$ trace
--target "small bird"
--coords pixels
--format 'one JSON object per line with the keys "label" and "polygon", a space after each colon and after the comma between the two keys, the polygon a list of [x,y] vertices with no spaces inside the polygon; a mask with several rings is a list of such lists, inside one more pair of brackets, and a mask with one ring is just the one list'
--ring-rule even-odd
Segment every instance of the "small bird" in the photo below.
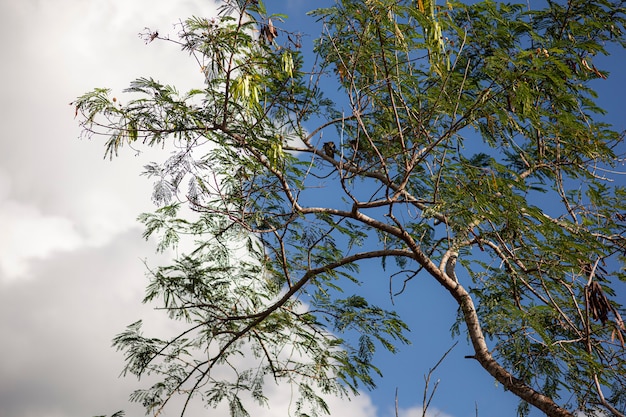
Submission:
{"label": "small bird", "polygon": [[334,158],[335,150],[336,150],[335,143],[333,142],[325,142],[323,145],[323,150],[327,157]]}

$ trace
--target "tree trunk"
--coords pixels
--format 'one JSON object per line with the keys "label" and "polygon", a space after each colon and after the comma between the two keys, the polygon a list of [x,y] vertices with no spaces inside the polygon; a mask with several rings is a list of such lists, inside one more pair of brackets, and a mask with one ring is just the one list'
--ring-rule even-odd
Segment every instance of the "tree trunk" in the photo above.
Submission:
{"label": "tree trunk", "polygon": [[543,411],[547,416],[554,417],[573,417],[573,414],[563,408],[558,406],[552,399],[536,391],[527,385],[522,381],[516,378],[499,364],[492,356],[487,347],[474,304],[469,294],[464,288],[459,285],[450,291],[461,307],[468,330],[475,352],[474,358],[480,363],[482,367],[507,389],[525,401]]}

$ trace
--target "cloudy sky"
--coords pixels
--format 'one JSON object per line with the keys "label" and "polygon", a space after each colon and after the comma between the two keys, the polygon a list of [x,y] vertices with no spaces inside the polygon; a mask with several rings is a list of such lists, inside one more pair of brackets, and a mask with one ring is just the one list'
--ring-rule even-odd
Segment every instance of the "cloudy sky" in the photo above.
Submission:
{"label": "cloudy sky", "polygon": [[[178,86],[181,91],[198,84],[201,75],[194,63],[173,46],[155,43],[146,46],[137,35],[147,26],[175,36],[172,24],[191,15],[215,15],[215,6],[211,1],[99,0],[0,0],[0,39],[3,58],[0,73],[3,84],[0,148],[0,353],[0,417],[86,417],[126,409],[128,415],[143,415],[143,409],[127,404],[128,394],[139,385],[133,378],[118,379],[124,357],[110,348],[112,337],[138,318],[150,320],[150,330],[158,333],[170,325],[141,303],[145,283],[143,259],[157,263],[153,245],[142,240],[137,214],[151,209],[151,181],[138,175],[149,156],[127,154],[113,161],[103,160],[102,144],[78,139],[80,132],[69,103],[77,96],[96,87],[108,87],[120,92],[133,78],[147,75]],[[335,401],[336,412],[348,406],[355,417],[377,417],[369,397],[363,396],[351,403]],[[288,390],[272,388],[274,409],[255,412],[257,416],[284,414],[290,397]]]}
{"label": "cloudy sky", "polygon": [[[145,284],[143,259],[157,264],[154,245],[141,239],[142,228],[135,220],[138,213],[151,210],[151,181],[138,174],[151,155],[126,153],[114,161],[103,160],[103,144],[78,139],[80,131],[69,103],[77,96],[96,87],[109,87],[119,92],[134,78],[148,75],[184,90],[202,82],[197,66],[174,46],[163,43],[144,44],[137,34],[147,27],[175,35],[172,23],[192,15],[214,16],[216,8],[210,0],[55,0],[0,0],[1,79],[3,83],[1,102],[0,157],[0,387],[0,417],[86,417],[126,409],[129,416],[143,415],[141,408],[127,404],[128,394],[139,385],[133,378],[118,379],[124,357],[109,347],[112,337],[138,318],[150,319],[149,331],[160,332],[171,326],[147,306],[140,305]],[[333,415],[357,417],[391,417],[395,387],[403,382],[414,389],[401,396],[402,417],[420,416],[422,376],[442,352],[440,345],[431,349],[429,341],[413,341],[422,346],[426,363],[418,367],[405,358],[395,374],[378,394],[363,394],[351,402],[330,400]],[[481,403],[482,417],[503,404],[514,406],[514,400],[482,375],[467,381],[451,370],[462,374],[473,366],[461,357],[468,352],[459,350],[459,362],[451,364],[442,379],[441,398],[455,398],[454,390],[471,392],[465,398],[464,412],[453,417],[474,415],[472,387],[478,385],[487,399]],[[254,412],[257,416],[285,415],[290,398],[288,387],[271,387],[273,409]],[[290,0],[284,4],[287,14],[302,12],[306,0]],[[440,417],[448,416],[454,404],[433,401]],[[490,405],[488,398],[494,394],[499,400]]]}

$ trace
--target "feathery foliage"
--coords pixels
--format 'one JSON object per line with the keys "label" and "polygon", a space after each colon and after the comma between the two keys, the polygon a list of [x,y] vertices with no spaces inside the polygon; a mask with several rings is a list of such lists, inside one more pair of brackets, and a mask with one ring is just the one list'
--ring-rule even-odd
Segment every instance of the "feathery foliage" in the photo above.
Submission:
{"label": "feathery foliage", "polygon": [[[344,0],[311,13],[324,27],[312,51],[303,51],[299,35],[279,28],[285,16],[269,14],[261,0],[227,0],[214,18],[192,17],[181,25],[178,41],[148,33],[148,40],[174,42],[197,59],[203,76],[198,88],[183,94],[150,78],[139,78],[129,85],[129,99],[124,105],[107,90],[95,89],[74,102],[86,135],[104,134],[106,156],[114,157],[124,145],[166,145],[177,150],[165,163],[146,165],[146,174],[156,178],[153,198],[159,209],[139,217],[146,227],[145,238],[158,236],[158,250],[167,250],[191,235],[193,248],[151,272],[145,302],[154,302],[187,327],[176,336],[164,339],[145,337],[138,321],[114,339],[114,346],[126,353],[126,373],[156,376],[156,384],[131,396],[155,414],[174,396],[200,397],[210,406],[226,401],[233,416],[247,415],[246,402],[266,403],[263,386],[270,379],[298,386],[297,416],[328,411],[321,393],[345,394],[374,384],[376,350],[381,347],[393,352],[408,339],[402,317],[378,307],[361,294],[343,292],[363,284],[358,264],[367,259],[379,259],[394,291],[401,293],[417,274],[436,280],[458,306],[458,321],[452,325],[454,336],[467,335],[474,349],[473,358],[505,388],[520,398],[519,414],[527,414],[530,404],[551,416],[570,416],[577,410],[625,414],[626,372],[624,310],[615,292],[624,291],[626,243],[626,190],[611,181],[611,172],[624,159],[624,135],[603,122],[591,81],[615,82],[604,69],[595,67],[594,58],[624,44],[624,1],[550,1],[542,8],[486,1],[470,4],[453,1]],[[305,68],[305,58],[315,55],[315,65]]]}

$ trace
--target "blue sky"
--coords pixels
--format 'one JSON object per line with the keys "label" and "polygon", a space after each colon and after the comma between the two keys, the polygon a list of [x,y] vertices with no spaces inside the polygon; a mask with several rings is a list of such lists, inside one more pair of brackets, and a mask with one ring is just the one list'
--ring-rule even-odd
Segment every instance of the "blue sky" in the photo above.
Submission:
{"label": "blue sky", "polygon": [[[173,326],[141,302],[145,283],[143,258],[153,265],[165,259],[154,254],[154,244],[141,240],[142,227],[134,220],[140,212],[151,210],[151,181],[139,175],[145,162],[163,157],[163,152],[128,153],[113,162],[103,161],[102,143],[78,140],[79,130],[69,101],[95,87],[110,87],[119,92],[135,77],[150,76],[185,90],[203,82],[196,64],[173,45],[154,43],[146,46],[137,35],[147,26],[175,36],[172,24],[193,14],[211,16],[216,12],[211,1],[119,0],[59,0],[53,3],[35,0],[0,0],[0,28],[3,62],[0,75],[5,82],[2,110],[3,132],[0,143],[0,332],[5,335],[0,343],[0,417],[78,417],[113,412],[123,408],[142,416],[140,408],[126,406],[127,394],[138,385],[132,378],[118,379],[124,358],[109,347],[111,338],[141,316],[155,334],[171,330]],[[392,417],[396,387],[402,417],[420,416],[425,375],[453,342],[449,330],[457,309],[437,284],[425,277],[418,277],[394,305],[411,327],[411,343],[394,356],[382,352],[375,358],[385,376],[377,381],[379,388],[350,402],[331,400],[334,416],[348,413],[352,417]],[[496,384],[476,363],[462,357],[472,353],[463,337],[430,381],[440,380],[431,409],[442,417],[467,417],[477,415],[484,417],[513,414],[518,401]],[[610,112],[606,118],[621,130],[626,128],[622,101],[626,94],[625,52],[617,50],[615,56],[595,60],[596,67],[612,70],[609,79],[595,81],[602,105]],[[267,3],[270,10],[290,15],[285,27],[302,31],[305,51],[320,30],[313,19],[302,14],[310,8],[327,5],[331,1],[280,0]],[[374,263],[363,267],[362,290],[390,309],[387,278]],[[271,416],[288,406],[288,390],[271,386],[275,409],[258,411],[255,415]],[[618,296],[624,302],[624,285]]]}

